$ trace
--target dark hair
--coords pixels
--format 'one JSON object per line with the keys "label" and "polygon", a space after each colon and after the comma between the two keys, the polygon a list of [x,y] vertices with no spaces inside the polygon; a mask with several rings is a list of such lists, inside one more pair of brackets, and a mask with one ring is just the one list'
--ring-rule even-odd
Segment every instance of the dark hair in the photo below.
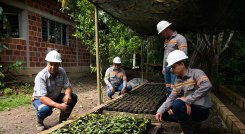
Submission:
{"label": "dark hair", "polygon": [[188,68],[189,64],[189,63],[187,59],[179,61],[175,64],[179,64],[183,63],[186,68]]}

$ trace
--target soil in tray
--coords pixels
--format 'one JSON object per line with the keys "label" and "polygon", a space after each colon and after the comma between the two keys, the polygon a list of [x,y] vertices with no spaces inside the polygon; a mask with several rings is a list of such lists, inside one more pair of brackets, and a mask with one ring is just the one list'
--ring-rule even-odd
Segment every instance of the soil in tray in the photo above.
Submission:
{"label": "soil in tray", "polygon": [[[138,113],[154,113],[158,107],[162,104],[165,98],[162,91],[161,87],[158,86],[160,85],[145,85],[139,89],[133,91],[128,94],[117,100],[113,103],[108,104],[105,109],[110,110],[123,112]],[[150,110],[145,110],[148,109]]]}

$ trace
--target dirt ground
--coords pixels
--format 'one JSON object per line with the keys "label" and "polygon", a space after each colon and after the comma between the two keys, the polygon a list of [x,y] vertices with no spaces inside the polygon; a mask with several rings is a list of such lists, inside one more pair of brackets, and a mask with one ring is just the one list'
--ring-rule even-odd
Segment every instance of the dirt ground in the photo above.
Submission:
{"label": "dirt ground", "polygon": [[[30,105],[9,110],[10,111],[4,111],[0,112],[0,134],[15,134],[19,133],[24,134],[34,134],[38,133],[35,126],[35,111],[34,107],[30,103]],[[78,96],[78,101],[69,119],[74,119],[82,115],[87,111],[98,105],[98,95],[96,87],[96,79],[95,75],[89,75],[91,76],[83,77],[81,80],[71,81],[73,85],[73,90]],[[223,133],[228,134],[224,124],[223,123],[215,110],[211,114],[210,118],[206,121],[205,121],[203,130],[209,130],[207,131],[202,131],[205,133]],[[58,124],[58,120],[60,111],[58,109],[54,109],[53,114],[45,119],[44,122],[45,126],[48,128],[52,127]],[[173,133],[180,132],[178,125],[174,124],[173,127],[170,123],[165,124],[163,132],[168,134]],[[155,82],[161,81],[162,78],[160,77],[155,78],[155,75],[146,75],[149,81],[151,82],[151,78]],[[131,73],[133,74],[128,73],[128,79],[141,76],[139,74]],[[104,101],[109,100],[105,92],[102,87]]]}
{"label": "dirt ground", "polygon": [[[13,109],[12,109],[8,111],[1,111],[0,114],[0,134],[4,134],[6,133],[11,134],[15,134],[19,133],[24,134],[34,134],[38,133],[38,132],[35,127],[35,111],[34,107],[30,104],[30,105]],[[74,119],[78,116],[83,114],[90,109],[91,109],[97,105],[98,105],[98,95],[96,87],[96,80],[95,76],[91,76],[83,79],[81,81],[73,82],[73,90],[78,96],[78,101],[69,119]],[[44,120],[44,123],[47,128],[54,126],[58,124],[58,121],[60,110],[56,109],[54,109],[52,115],[48,117]],[[109,98],[105,95],[105,91],[103,91],[103,97],[105,101]]]}

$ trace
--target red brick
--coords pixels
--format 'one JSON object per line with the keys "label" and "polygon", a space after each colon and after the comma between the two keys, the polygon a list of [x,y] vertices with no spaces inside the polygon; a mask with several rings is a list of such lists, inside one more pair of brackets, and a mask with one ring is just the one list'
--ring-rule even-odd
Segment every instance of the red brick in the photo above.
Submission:
{"label": "red brick", "polygon": [[15,52],[14,50],[14,55],[19,56],[20,55],[20,51],[16,50]]}
{"label": "red brick", "polygon": [[33,67],[35,67],[35,62],[30,62],[30,66]]}
{"label": "red brick", "polygon": [[23,46],[19,45],[17,45],[17,50],[23,50]]}
{"label": "red brick", "polygon": [[1,61],[4,62],[8,62],[10,58],[8,57],[10,56],[5,55],[3,56],[1,56]]}
{"label": "red brick", "polygon": [[34,31],[30,30],[29,33],[30,36],[34,36]]}
{"label": "red brick", "polygon": [[13,39],[9,37],[4,40],[8,43],[12,43],[13,41]]}
{"label": "red brick", "polygon": [[26,56],[26,52],[25,51],[21,51],[21,56]]}
{"label": "red brick", "polygon": [[37,47],[33,47],[33,51],[37,52],[35,51],[37,51]]}
{"label": "red brick", "polygon": [[17,48],[17,45],[15,44],[9,44],[9,47],[7,48],[14,50],[18,49]]}
{"label": "red brick", "polygon": [[40,63],[38,62],[36,62],[36,67],[40,67]]}
{"label": "red brick", "polygon": [[13,61],[15,62],[16,60],[16,56],[10,56],[10,62],[14,62]]}
{"label": "red brick", "polygon": [[5,51],[7,55],[13,55],[13,50],[7,50]]}
{"label": "red brick", "polygon": [[40,47],[40,45],[41,47],[40,42],[36,42],[34,43],[36,47]]}

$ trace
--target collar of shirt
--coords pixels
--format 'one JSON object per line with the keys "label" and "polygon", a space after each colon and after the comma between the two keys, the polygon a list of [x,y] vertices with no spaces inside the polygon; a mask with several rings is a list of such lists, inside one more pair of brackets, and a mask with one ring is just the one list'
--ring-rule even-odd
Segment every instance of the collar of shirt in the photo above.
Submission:
{"label": "collar of shirt", "polygon": [[191,74],[191,69],[189,67],[186,71],[186,72],[183,78],[179,76],[176,77],[179,79],[184,79],[185,77],[190,78],[192,73]]}
{"label": "collar of shirt", "polygon": [[171,40],[173,38],[178,34],[177,31],[174,31],[171,37]]}
{"label": "collar of shirt", "polygon": [[59,74],[59,68],[58,71],[55,75],[53,75],[49,72],[47,67],[45,68],[48,73],[47,72],[48,76],[49,79],[54,78]]}

